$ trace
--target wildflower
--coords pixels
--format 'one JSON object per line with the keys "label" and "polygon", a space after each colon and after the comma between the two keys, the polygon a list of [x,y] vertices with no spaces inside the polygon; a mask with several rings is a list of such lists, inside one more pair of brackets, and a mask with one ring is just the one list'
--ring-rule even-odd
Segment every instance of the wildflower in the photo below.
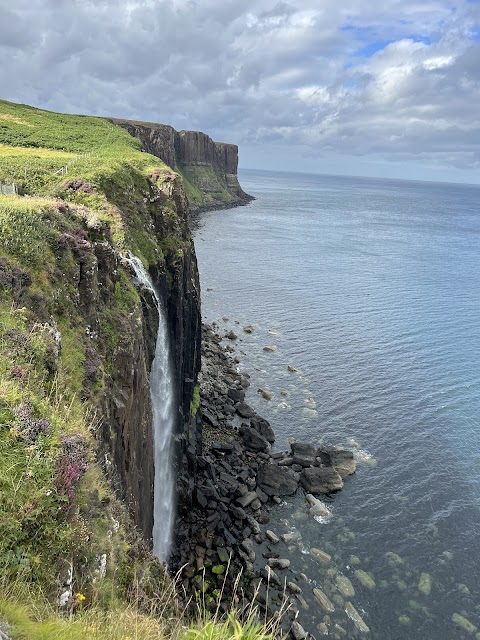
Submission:
{"label": "wildflower", "polygon": [[85,601],[86,597],[83,593],[79,592],[80,593],[76,593],[75,595],[78,601],[81,602]]}

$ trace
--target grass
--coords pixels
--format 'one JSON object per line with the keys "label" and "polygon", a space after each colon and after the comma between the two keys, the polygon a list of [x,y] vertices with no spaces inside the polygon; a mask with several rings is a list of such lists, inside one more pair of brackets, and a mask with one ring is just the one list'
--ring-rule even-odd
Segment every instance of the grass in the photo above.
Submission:
{"label": "grass", "polygon": [[[124,505],[116,498],[96,460],[97,412],[115,369],[115,355],[131,345],[142,315],[140,297],[117,257],[127,251],[137,254],[145,265],[171,266],[166,274],[169,283],[189,241],[170,194],[172,173],[156,158],[140,151],[140,143],[106,119],[53,113],[0,100],[0,182],[17,184],[19,195],[0,195],[0,619],[8,621],[12,640],[91,638],[101,640],[228,638],[266,638],[270,632],[250,614],[241,625],[234,610],[225,618],[207,616],[205,607],[196,615],[197,623],[191,626],[182,613],[187,607],[133,525]],[[96,245],[110,250],[112,268],[95,279]],[[58,609],[59,595],[72,567],[73,593],[64,612]],[[192,399],[191,412],[198,410],[198,387]],[[103,576],[99,574],[100,558],[106,558]]]}

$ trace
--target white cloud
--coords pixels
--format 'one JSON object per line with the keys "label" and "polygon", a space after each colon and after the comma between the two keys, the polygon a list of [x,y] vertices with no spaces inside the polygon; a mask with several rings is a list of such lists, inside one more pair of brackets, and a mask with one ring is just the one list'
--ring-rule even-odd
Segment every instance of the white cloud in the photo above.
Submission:
{"label": "white cloud", "polygon": [[8,63],[0,66],[0,80],[4,98],[58,110],[120,116],[171,123],[176,128],[199,128],[217,138],[247,145],[300,145],[307,155],[321,157],[332,152],[359,157],[379,157],[465,168],[477,166],[480,156],[480,125],[477,106],[480,102],[479,40],[480,4],[465,1],[441,0],[385,0],[381,4],[352,0],[346,2],[309,0],[128,0],[74,1],[55,0],[0,0],[0,56]]}

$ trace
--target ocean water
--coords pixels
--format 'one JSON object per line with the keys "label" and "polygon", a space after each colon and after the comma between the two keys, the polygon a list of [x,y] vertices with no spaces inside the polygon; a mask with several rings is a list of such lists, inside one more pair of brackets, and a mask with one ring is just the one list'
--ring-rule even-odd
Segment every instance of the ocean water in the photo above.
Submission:
{"label": "ocean water", "polygon": [[[252,171],[240,172],[242,187],[258,199],[246,207],[202,214],[195,239],[201,277],[204,319],[219,322],[220,330],[233,328],[240,337],[235,349],[253,382],[246,399],[273,424],[277,437],[276,449],[287,448],[287,438],[352,447],[360,461],[355,475],[347,479],[343,491],[327,498],[333,516],[327,523],[318,522],[307,514],[302,491],[275,510],[269,526],[278,532],[297,530],[302,541],[290,551],[293,569],[305,572],[313,581],[302,589],[309,608],[300,615],[307,629],[320,638],[317,626],[326,616],[312,596],[312,587],[322,588],[336,606],[327,621],[330,638],[364,638],[345,613],[345,600],[351,601],[370,628],[369,637],[380,640],[446,640],[472,638],[480,631],[480,187],[474,186]],[[345,599],[338,590],[337,574],[348,576],[355,589],[355,596]],[[318,564],[309,553],[311,546],[327,551],[333,558],[329,565]],[[257,392],[258,387],[269,390],[274,397],[267,402]],[[361,583],[359,568],[371,577],[375,585]],[[465,630],[458,615],[478,629]],[[242,332],[247,323],[256,327],[252,335]],[[264,352],[265,345],[277,346],[275,352]]]}

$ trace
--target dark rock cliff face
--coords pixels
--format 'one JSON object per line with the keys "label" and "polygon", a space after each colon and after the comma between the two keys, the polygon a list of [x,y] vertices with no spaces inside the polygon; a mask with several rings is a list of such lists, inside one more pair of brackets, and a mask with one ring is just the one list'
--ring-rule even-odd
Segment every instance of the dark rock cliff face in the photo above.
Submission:
{"label": "dark rock cliff face", "polygon": [[112,119],[115,124],[124,128],[133,136],[141,141],[144,150],[158,157],[170,167],[183,175],[190,203],[190,208],[194,210],[235,206],[247,203],[253,199],[241,189],[238,179],[238,149],[237,145],[213,141],[207,134],[195,131],[176,131],[168,125]]}
{"label": "dark rock cliff face", "polygon": [[[100,462],[118,494],[125,502],[135,522],[147,540],[151,538],[153,522],[154,457],[149,373],[154,356],[159,317],[155,301],[150,291],[140,285],[127,261],[113,249],[112,245],[106,237],[79,252],[72,284],[76,288],[79,307],[91,344],[91,350],[104,366],[102,394],[92,397],[96,410],[96,430]],[[179,177],[170,171],[152,177],[149,193],[144,193],[137,210],[143,226],[153,234],[161,249],[158,261],[150,269],[153,282],[165,307],[175,366],[178,407],[177,433],[178,449],[176,458],[178,498],[182,503],[191,496],[199,436],[196,421],[190,416],[190,405],[200,368],[201,344],[200,289],[195,251],[188,226],[188,203]],[[119,306],[118,298],[126,278],[134,283],[141,299],[129,297]]]}

